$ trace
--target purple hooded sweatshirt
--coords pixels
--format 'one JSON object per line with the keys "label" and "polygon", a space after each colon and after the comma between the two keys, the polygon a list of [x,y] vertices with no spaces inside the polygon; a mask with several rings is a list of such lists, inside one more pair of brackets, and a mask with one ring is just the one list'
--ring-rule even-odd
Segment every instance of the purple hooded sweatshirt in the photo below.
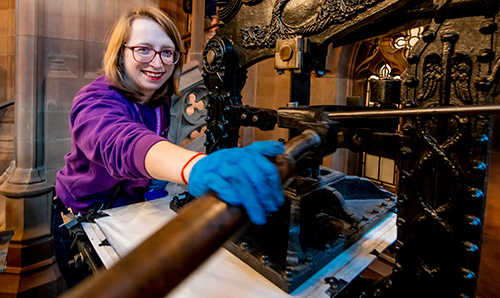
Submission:
{"label": "purple hooded sweatshirt", "polygon": [[55,187],[56,195],[60,197],[66,206],[71,208],[75,214],[79,212],[85,213],[95,205],[107,205],[116,191],[115,197],[109,207],[116,207],[144,201],[144,195],[151,178],[145,168],[145,156],[151,146],[160,141],[165,141],[170,123],[170,104],[168,98],[158,108],[161,123],[159,127],[160,136],[155,133],[157,122],[157,110],[148,106],[139,104],[135,105],[122,94],[119,89],[110,84],[105,77],[101,76],[80,90],[74,98],[70,116],[71,150],[65,157],[65,166],[58,172]]}

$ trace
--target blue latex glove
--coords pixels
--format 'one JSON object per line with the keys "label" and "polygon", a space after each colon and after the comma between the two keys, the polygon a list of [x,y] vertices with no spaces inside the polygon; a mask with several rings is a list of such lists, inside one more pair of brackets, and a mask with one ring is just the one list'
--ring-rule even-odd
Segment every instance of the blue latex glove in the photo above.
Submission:
{"label": "blue latex glove", "polygon": [[259,225],[266,223],[266,212],[276,212],[285,201],[277,168],[266,156],[275,156],[284,153],[284,147],[281,142],[273,141],[260,141],[243,148],[233,148],[220,150],[208,155],[196,163],[191,170],[188,185],[189,192],[196,197],[200,196],[211,190],[216,192],[220,199],[232,205],[244,207],[251,221]]}

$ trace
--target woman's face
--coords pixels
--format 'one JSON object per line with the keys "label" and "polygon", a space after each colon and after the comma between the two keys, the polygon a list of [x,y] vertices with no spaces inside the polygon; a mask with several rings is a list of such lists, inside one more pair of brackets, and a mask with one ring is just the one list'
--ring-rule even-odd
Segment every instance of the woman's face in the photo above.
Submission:
{"label": "woman's face", "polygon": [[147,104],[154,92],[158,89],[169,79],[172,74],[174,69],[174,65],[167,65],[161,62],[160,55],[155,55],[152,61],[145,63],[137,62],[133,56],[133,50],[128,47],[140,46],[149,47],[157,51],[168,50],[175,50],[174,42],[171,39],[156,22],[150,19],[134,19],[131,25],[131,33],[129,39],[126,43],[127,47],[124,50],[124,61],[125,73],[138,87],[138,91],[144,94],[143,102]]}

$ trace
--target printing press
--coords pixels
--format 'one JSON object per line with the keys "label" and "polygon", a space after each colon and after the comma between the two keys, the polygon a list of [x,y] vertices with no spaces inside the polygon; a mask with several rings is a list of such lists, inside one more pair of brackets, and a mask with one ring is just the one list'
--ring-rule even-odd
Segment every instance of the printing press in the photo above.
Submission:
{"label": "printing press", "polygon": [[[283,179],[286,203],[277,213],[269,215],[267,224],[261,227],[247,225],[243,215],[227,216],[229,224],[217,225],[216,247],[222,245],[285,292],[293,291],[392,212],[397,212],[397,240],[391,248],[397,255],[392,275],[360,294],[355,291],[349,296],[346,281],[325,277],[324,282],[331,286],[325,295],[333,297],[474,297],[479,264],[491,135],[492,116],[500,111],[500,107],[493,104],[498,92],[500,73],[497,15],[499,11],[499,1],[479,0],[325,0],[321,1],[279,0],[217,0],[222,25],[205,47],[203,70],[207,104],[205,148],[208,153],[238,145],[240,126],[255,127],[261,130],[289,129],[289,139],[284,141],[288,155],[276,161]],[[311,75],[323,75],[328,45],[339,46],[390,32],[397,32],[420,25],[427,28],[407,58],[408,66],[399,80],[390,76],[369,82],[374,106],[327,105],[310,106]],[[245,83],[247,70],[252,64],[273,57],[276,71],[291,73],[290,105],[275,110],[243,105],[241,91]],[[391,158],[396,161],[399,175],[397,193],[386,191],[364,178],[348,175],[322,166],[323,159],[339,148]],[[216,203],[204,203],[185,194],[174,199],[170,205],[180,216],[192,212],[189,218],[207,217],[207,222],[219,217],[202,213]],[[204,234],[213,232],[207,227]]]}

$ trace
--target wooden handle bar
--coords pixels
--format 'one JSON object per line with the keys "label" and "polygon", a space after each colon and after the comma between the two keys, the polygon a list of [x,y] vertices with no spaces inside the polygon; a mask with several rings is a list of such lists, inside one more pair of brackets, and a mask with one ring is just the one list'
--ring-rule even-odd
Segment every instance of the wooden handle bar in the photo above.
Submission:
{"label": "wooden handle bar", "polygon": [[[191,204],[180,210],[177,216],[118,262],[108,270],[101,270],[98,275],[87,279],[61,297],[65,298],[73,297],[92,298],[139,297],[163,297],[175,287],[207,259],[235,233],[250,221],[242,208],[229,205],[217,198],[216,193],[210,193],[194,200]],[[285,153],[277,157],[275,161],[284,184],[292,174],[296,159],[322,142],[317,134],[309,130],[287,142],[285,146]]]}

